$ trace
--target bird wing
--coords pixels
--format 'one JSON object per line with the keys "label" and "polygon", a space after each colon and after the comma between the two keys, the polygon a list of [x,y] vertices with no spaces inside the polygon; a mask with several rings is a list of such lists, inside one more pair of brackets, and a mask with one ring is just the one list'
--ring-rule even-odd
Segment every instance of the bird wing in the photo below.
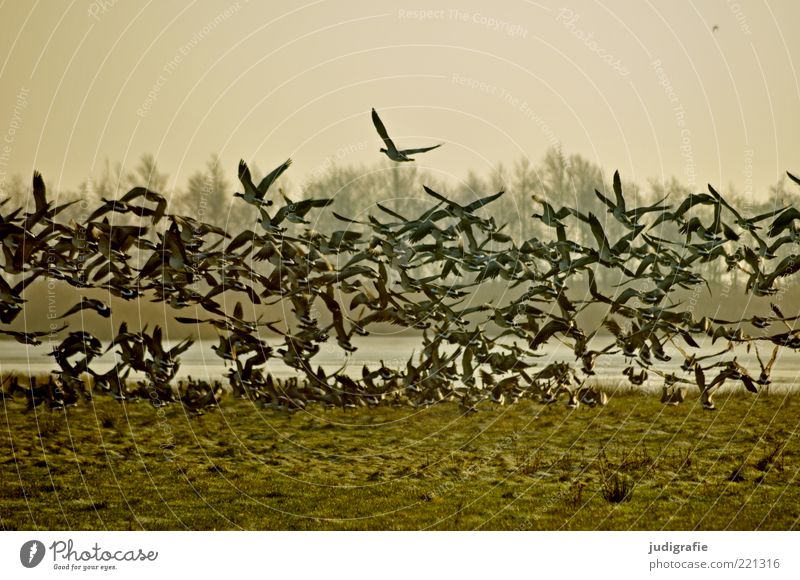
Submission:
{"label": "bird wing", "polygon": [[704,372],[700,365],[695,365],[694,371],[695,373],[695,378],[697,385],[701,391],[705,391],[706,387],[706,381]]}
{"label": "bird wing", "polygon": [[442,146],[444,144],[442,143],[429,147],[409,149],[405,149],[400,151],[401,154],[407,155],[411,155],[419,153],[423,153],[437,148]]}
{"label": "bird wing", "polygon": [[749,375],[743,374],[740,379],[748,391],[754,393],[758,393],[758,389],[755,385],[753,379]]}
{"label": "bird wing", "polygon": [[333,198],[322,198],[320,199],[307,199],[296,203],[294,213],[300,216],[304,216],[312,209],[326,207],[335,201]]}
{"label": "bird wing", "polygon": [[347,223],[358,224],[363,224],[363,222],[357,221],[346,217],[336,213],[334,210],[332,213],[333,217],[340,221]]}
{"label": "bird wing", "polygon": [[156,203],[156,209],[152,210],[152,223],[157,223],[164,216],[167,205],[167,200],[163,195],[143,187],[134,187],[125,194],[119,201],[125,203],[133,200],[139,197],[144,197],[147,201]]}
{"label": "bird wing", "polygon": [[253,183],[250,171],[245,161],[243,159],[239,161],[238,174],[239,179],[245,189],[245,193],[259,199],[263,199],[263,193],[258,190]]}
{"label": "bird wing", "polygon": [[794,220],[800,218],[800,212],[795,208],[790,206],[783,211],[777,214],[768,231],[768,236],[772,237],[776,236],[791,225]]}
{"label": "bird wing", "polygon": [[787,277],[797,272],[800,268],[800,257],[796,254],[791,254],[785,258],[779,263],[774,272],[768,277],[772,279],[776,277]]}
{"label": "bird wing", "polygon": [[375,127],[379,135],[382,139],[386,145],[387,149],[390,151],[397,151],[396,147],[390,137],[389,137],[385,127],[374,108],[372,110],[372,120]]}
{"label": "bird wing", "polygon": [[675,383],[679,383],[692,384],[692,382],[684,378],[678,376],[674,373],[670,373],[659,370],[654,368],[650,368],[649,371]]}
{"label": "bird wing", "polygon": [[780,309],[777,304],[771,302],[770,306],[774,313],[780,318],[785,318],[784,314],[783,313]]}
{"label": "bird wing", "polygon": [[769,360],[763,369],[766,374],[770,373],[772,367],[776,360],[778,352],[780,347],[776,345],[773,350],[772,354]]}
{"label": "bird wing", "polygon": [[596,189],[595,188],[595,193],[598,198],[601,201],[608,207],[610,211],[613,211],[615,206],[614,206],[613,202],[601,193]]}
{"label": "bird wing", "polygon": [[423,185],[423,189],[427,194],[444,203],[451,207],[461,207],[456,204],[440,194],[431,189],[425,185]]}
{"label": "bird wing", "polygon": [[36,213],[43,212],[47,210],[46,189],[42,176],[38,171],[34,171],[33,180],[33,193],[35,204],[35,209]]}
{"label": "bird wing", "polygon": [[62,315],[57,318],[65,318],[69,316],[82,310],[84,306],[84,302],[82,301],[75,304],[75,305]]}
{"label": "bird wing", "polygon": [[174,317],[174,320],[182,324],[195,324],[199,325],[208,322],[212,321],[209,319],[200,319],[189,317],[183,317],[177,316],[179,317]]}
{"label": "bird wing", "polygon": [[188,337],[168,351],[169,357],[174,358],[185,352],[194,344],[194,340]]}
{"label": "bird wing", "polygon": [[[293,212],[294,204],[288,204],[280,208],[276,213],[274,217],[269,220],[271,226],[275,227],[284,221],[289,214]],[[262,215],[268,217],[267,212],[262,210]]]}
{"label": "bird wing", "polygon": [[616,170],[613,179],[613,188],[615,193],[617,206],[625,213],[625,202],[621,186],[621,181],[618,170],[617,172]]}
{"label": "bird wing", "polygon": [[128,202],[140,197],[144,197],[149,201],[155,201],[163,197],[163,196],[144,187],[139,186],[133,188],[120,198],[119,202]]}
{"label": "bird wing", "polygon": [[604,248],[610,251],[610,245],[606,237],[602,226],[596,216],[590,212],[589,215],[589,224],[592,232],[598,243],[598,251],[602,252]]}
{"label": "bird wing", "polygon": [[167,202],[166,198],[162,197],[157,201],[156,208],[152,216],[152,223],[154,224],[161,220],[165,213],[167,206]]}
{"label": "bird wing", "polygon": [[468,214],[488,204],[497,199],[505,193],[504,191],[501,191],[496,194],[479,199],[464,207],[464,209]]}
{"label": "bird wing", "polygon": [[690,355],[685,351],[670,337],[669,340],[672,345],[676,348],[685,359],[688,359]]}
{"label": "bird wing", "polygon": [[720,204],[724,205],[738,220],[742,219],[741,215],[724,199],[720,193],[716,191],[714,187],[710,184],[707,184],[708,189],[711,194],[716,200]]}
{"label": "bird wing", "polygon": [[269,188],[292,163],[292,159],[289,158],[261,180],[257,188],[262,197],[267,192]]}
{"label": "bird wing", "polygon": [[673,214],[676,218],[681,216],[694,206],[700,204],[707,205],[711,205],[715,203],[715,200],[709,195],[702,193],[690,193]]}

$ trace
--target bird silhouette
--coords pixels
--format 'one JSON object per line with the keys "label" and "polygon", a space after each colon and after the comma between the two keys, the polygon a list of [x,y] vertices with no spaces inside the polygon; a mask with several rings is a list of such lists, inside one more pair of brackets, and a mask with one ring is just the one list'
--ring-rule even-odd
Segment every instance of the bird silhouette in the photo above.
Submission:
{"label": "bird silhouette", "polygon": [[384,143],[385,147],[380,149],[381,152],[386,154],[392,161],[401,162],[408,162],[415,160],[409,156],[430,151],[441,146],[442,144],[427,147],[398,150],[395,144],[389,136],[383,123],[374,108],[372,110],[372,121],[379,135]]}

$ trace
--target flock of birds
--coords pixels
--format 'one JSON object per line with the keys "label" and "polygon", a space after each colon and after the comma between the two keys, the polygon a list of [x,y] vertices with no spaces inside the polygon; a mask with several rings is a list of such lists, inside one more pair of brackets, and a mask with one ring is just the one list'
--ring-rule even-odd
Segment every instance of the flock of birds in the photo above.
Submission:
{"label": "flock of birds", "polygon": [[[503,195],[502,191],[463,205],[424,185],[431,206],[419,215],[405,216],[379,202],[363,221],[333,213],[341,228],[327,235],[310,228],[309,213],[328,207],[334,199],[292,200],[272,185],[291,166],[290,158],[256,184],[245,161],[239,163],[238,177],[244,191],[234,195],[253,207],[253,229],[232,233],[185,215],[167,213],[167,198],[144,187],[135,187],[119,199],[105,200],[82,222],[60,223],[56,217],[70,205],[48,201],[42,176],[33,173],[33,211],[3,210],[9,200],[0,203],[0,231],[3,259],[0,283],[0,333],[32,346],[49,339],[57,369],[44,384],[14,376],[5,377],[2,399],[23,397],[31,408],[43,404],[56,410],[103,392],[121,401],[144,399],[157,406],[178,402],[194,414],[216,405],[225,394],[249,398],[259,406],[293,411],[313,403],[345,409],[386,404],[427,406],[454,399],[469,413],[485,401],[503,404],[531,397],[546,404],[564,400],[569,407],[605,405],[609,396],[594,380],[598,358],[621,353],[628,363],[622,374],[634,385],[643,385],[653,373],[663,378],[662,403],[680,404],[691,386],[698,388],[704,409],[714,410],[713,394],[725,383],[739,383],[753,393],[767,386],[780,348],[800,349],[800,331],[774,302],[769,313],[735,321],[696,316],[676,298],[684,291],[711,291],[702,270],[715,261],[747,275],[746,291],[758,297],[776,295],[780,281],[800,270],[800,256],[784,250],[800,241],[800,210],[783,206],[760,215],[743,216],[714,189],[688,196],[675,208],[664,199],[647,207],[631,207],[615,172],[612,197],[595,191],[607,211],[606,222],[581,208],[557,207],[535,195],[542,212],[533,214],[554,235],[516,242],[485,208]],[[124,322],[107,346],[86,330],[72,330],[75,314],[112,317],[109,303],[85,296],[60,316],[65,325],[45,331],[14,331],[7,328],[25,308],[24,289],[39,278],[58,279],[78,289],[101,289],[125,301],[151,298],[184,313],[175,320],[190,326],[211,325],[220,337],[213,351],[231,367],[225,381],[176,380],[181,355],[193,344],[190,338],[168,347],[160,327],[132,332]],[[312,361],[324,343],[334,339],[347,356],[354,351],[353,336],[367,336],[377,323],[421,331],[420,348],[402,365],[364,365],[358,373],[347,372],[348,363],[328,374]],[[371,117],[389,159],[399,163],[440,146],[398,150],[374,108]],[[242,300],[249,301],[248,310],[281,303],[287,315],[280,321],[247,320]],[[490,282],[502,282],[508,304],[477,303],[475,291]],[[760,369],[745,369],[733,351],[740,344],[755,348]],[[602,323],[589,332],[579,324],[579,315],[589,307],[603,309]],[[542,352],[557,341],[570,346],[575,359],[554,361]],[[266,370],[271,359],[279,359],[296,373],[283,381]],[[618,287],[600,291],[595,276],[600,268],[620,279]],[[92,368],[99,355],[114,350],[116,364],[104,374]],[[655,367],[671,359],[669,344],[684,356],[683,364],[668,373]],[[567,230],[583,222],[592,235],[587,245],[576,242]],[[680,244],[655,235],[653,227],[674,228],[682,237]],[[224,291],[242,297],[231,312],[219,303]],[[112,225],[108,214],[131,214],[135,225]],[[625,232],[618,240],[607,238],[611,219]],[[568,285],[578,278],[587,289],[579,299]],[[718,352],[702,354],[719,341]],[[144,379],[130,380],[132,370]]]}

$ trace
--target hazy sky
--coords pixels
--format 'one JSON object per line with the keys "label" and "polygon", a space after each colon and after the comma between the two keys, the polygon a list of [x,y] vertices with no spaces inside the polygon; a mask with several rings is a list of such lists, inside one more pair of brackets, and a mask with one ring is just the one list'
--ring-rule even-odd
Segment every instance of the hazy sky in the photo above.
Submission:
{"label": "hazy sky", "polygon": [[558,144],[634,181],[673,175],[699,190],[709,182],[760,195],[787,170],[800,171],[800,85],[798,78],[800,3],[795,0],[674,2],[589,1],[529,2],[298,2],[198,1],[189,3],[121,0],[28,1],[0,2],[0,178],[38,168],[58,188],[74,188],[89,175],[98,175],[106,158],[133,167],[142,153],[151,152],[179,186],[215,152],[219,152],[231,179],[241,156],[267,171],[291,155],[290,180],[298,185],[332,161],[357,164],[378,161],[380,143],[369,116],[375,106],[399,146],[421,146],[444,142],[445,146],[418,158],[421,166],[460,179],[469,168],[484,174],[499,161],[509,164],[523,155],[538,163],[547,147]]}

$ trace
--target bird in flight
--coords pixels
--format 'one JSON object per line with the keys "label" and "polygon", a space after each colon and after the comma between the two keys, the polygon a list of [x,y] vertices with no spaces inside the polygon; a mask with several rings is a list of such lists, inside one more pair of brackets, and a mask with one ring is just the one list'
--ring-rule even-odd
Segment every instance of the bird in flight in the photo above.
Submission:
{"label": "bird in flight", "polygon": [[415,161],[409,156],[414,154],[423,153],[439,147],[443,144],[440,144],[429,147],[410,149],[398,150],[394,143],[389,136],[383,123],[374,108],[372,110],[372,119],[378,133],[385,143],[386,147],[379,150],[384,153],[392,160],[398,162]]}
{"label": "bird in flight", "polygon": [[273,201],[263,199],[270,187],[292,163],[292,159],[289,158],[261,180],[257,187],[252,180],[251,172],[244,160],[240,160],[238,172],[239,179],[245,189],[244,193],[234,193],[234,197],[241,197],[247,202],[258,207],[263,207],[272,205]]}

